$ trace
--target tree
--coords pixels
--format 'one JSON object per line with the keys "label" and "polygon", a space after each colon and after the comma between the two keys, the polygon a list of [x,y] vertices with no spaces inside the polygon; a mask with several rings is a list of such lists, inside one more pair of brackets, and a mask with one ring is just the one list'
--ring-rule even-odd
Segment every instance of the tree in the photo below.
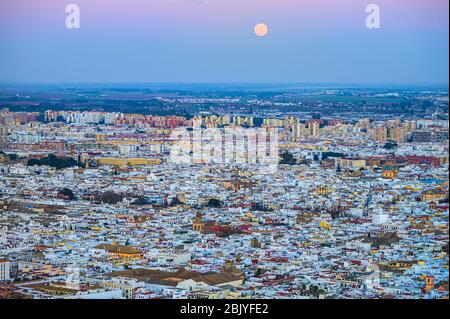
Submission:
{"label": "tree", "polygon": [[290,165],[296,165],[297,163],[296,159],[295,158],[290,152],[286,150],[286,151],[283,152],[281,156],[282,159],[280,160],[279,164]]}
{"label": "tree", "polygon": [[68,188],[64,188],[58,193],[64,196],[67,196],[70,200],[74,200],[75,198],[75,197],[72,190]]}
{"label": "tree", "polygon": [[388,149],[393,149],[397,147],[398,145],[397,143],[389,142],[387,142],[383,147],[383,148]]}
{"label": "tree", "polygon": [[213,198],[209,199],[207,206],[210,207],[216,208],[220,208],[222,205],[221,201],[217,199]]}
{"label": "tree", "polygon": [[320,293],[320,289],[317,286],[313,285],[311,286],[310,287],[308,293],[313,296],[313,297],[318,298]]}
{"label": "tree", "polygon": [[19,158],[17,154],[8,154],[10,160],[13,161],[19,160],[17,159]]}
{"label": "tree", "polygon": [[173,206],[180,205],[183,203],[179,200],[178,196],[174,196],[176,197],[171,201],[170,205]]}
{"label": "tree", "polygon": [[135,200],[134,200],[132,204],[134,205],[141,206],[149,205],[152,203],[144,196],[140,196]]}
{"label": "tree", "polygon": [[116,193],[112,191],[106,191],[105,193],[101,193],[96,195],[96,200],[102,203],[115,204],[122,201],[125,197],[125,195],[123,194]]}
{"label": "tree", "polygon": [[322,159],[325,159],[329,157],[337,157],[341,158],[346,156],[344,155],[346,154],[340,153],[330,151],[328,152],[323,152],[322,155]]}
{"label": "tree", "polygon": [[306,284],[303,283],[300,287],[301,294],[302,293],[306,291]]}
{"label": "tree", "polygon": [[68,167],[81,166],[81,163],[80,163],[72,158],[67,158],[63,157],[59,158],[53,154],[49,154],[48,156],[43,158],[40,160],[36,159],[32,159],[28,160],[27,165],[29,166],[40,165],[44,165],[57,168],[58,169],[66,168]]}
{"label": "tree", "polygon": [[44,123],[46,122],[45,117],[45,112],[40,112],[37,118],[37,121]]}
{"label": "tree", "polygon": [[37,159],[29,159],[27,162],[27,166],[31,166],[40,165],[40,161]]}

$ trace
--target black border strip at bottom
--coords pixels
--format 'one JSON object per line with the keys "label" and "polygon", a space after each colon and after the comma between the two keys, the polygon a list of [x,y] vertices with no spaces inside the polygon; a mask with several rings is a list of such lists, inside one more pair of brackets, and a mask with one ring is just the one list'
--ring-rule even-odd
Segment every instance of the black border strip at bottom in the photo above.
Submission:
{"label": "black border strip at bottom", "polygon": [[437,314],[440,310],[447,311],[449,304],[448,300],[0,300],[0,314],[5,314],[11,311],[16,315],[31,312],[39,317],[39,313],[45,317],[52,316],[63,319],[67,315],[84,318],[88,314],[90,319],[99,315],[103,318],[120,316],[126,319],[139,318],[161,318],[166,319],[181,318],[284,318],[283,314],[289,314],[296,318],[315,318],[315,314],[321,317],[325,314],[338,315],[343,315],[347,317],[359,317],[369,314],[384,317],[392,310],[387,308],[396,308],[402,316],[409,315],[417,315],[422,312],[426,315],[430,311]]}

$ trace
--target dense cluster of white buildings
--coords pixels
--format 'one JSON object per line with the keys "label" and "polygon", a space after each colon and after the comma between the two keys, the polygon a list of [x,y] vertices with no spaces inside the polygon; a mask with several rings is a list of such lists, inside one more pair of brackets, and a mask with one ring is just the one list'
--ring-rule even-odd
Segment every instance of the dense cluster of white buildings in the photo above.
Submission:
{"label": "dense cluster of white buildings", "polygon": [[[170,129],[152,128],[137,130],[127,125],[110,125],[92,115],[72,114],[65,118],[68,123],[27,124],[12,128],[0,157],[0,282],[4,296],[19,298],[373,298],[448,298],[448,141],[419,143],[404,141],[393,149],[375,141],[369,130],[362,129],[358,123],[332,127],[316,125],[307,137],[293,138],[293,125],[280,125],[280,163],[275,170],[265,170],[253,163],[227,164],[175,164],[168,160],[170,152]],[[55,154],[56,160],[71,157],[76,165],[45,165],[49,154]],[[292,155],[295,163],[284,163],[286,154]]]}

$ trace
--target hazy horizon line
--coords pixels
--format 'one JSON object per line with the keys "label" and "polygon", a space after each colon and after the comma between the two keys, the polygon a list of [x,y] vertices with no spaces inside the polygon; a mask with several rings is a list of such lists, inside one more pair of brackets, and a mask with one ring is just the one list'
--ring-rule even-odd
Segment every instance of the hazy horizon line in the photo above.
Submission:
{"label": "hazy horizon line", "polygon": [[330,87],[334,86],[345,87],[442,87],[449,88],[449,82],[414,83],[386,82],[363,82],[359,83],[345,82],[285,82],[280,81],[268,82],[222,81],[178,81],[170,82],[164,81],[160,82],[156,81],[112,81],[108,82],[102,81],[95,81],[89,82],[85,81],[50,82],[4,82],[0,81],[0,86],[52,86],[75,85],[85,86],[102,85],[106,86],[117,85],[133,86],[134,85],[140,86],[145,85],[165,85],[172,86],[181,85],[179,86],[191,85],[195,86],[200,85],[208,85],[215,86],[219,85],[232,86],[300,86],[325,86]]}

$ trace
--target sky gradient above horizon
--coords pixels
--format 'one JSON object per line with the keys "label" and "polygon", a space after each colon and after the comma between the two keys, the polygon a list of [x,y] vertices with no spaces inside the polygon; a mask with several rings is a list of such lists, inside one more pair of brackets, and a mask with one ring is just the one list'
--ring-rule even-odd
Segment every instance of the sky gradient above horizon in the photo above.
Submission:
{"label": "sky gradient above horizon", "polygon": [[[131,0],[32,0],[0,0],[0,82],[41,82],[230,82],[288,82],[373,84],[448,84],[449,70],[448,14],[449,0]],[[371,3],[377,3],[381,9],[381,29],[366,29],[366,6]],[[81,10],[81,29],[67,29],[65,6],[71,3],[78,4]],[[257,23],[266,23],[270,33],[265,37],[257,37],[252,30]]]}

